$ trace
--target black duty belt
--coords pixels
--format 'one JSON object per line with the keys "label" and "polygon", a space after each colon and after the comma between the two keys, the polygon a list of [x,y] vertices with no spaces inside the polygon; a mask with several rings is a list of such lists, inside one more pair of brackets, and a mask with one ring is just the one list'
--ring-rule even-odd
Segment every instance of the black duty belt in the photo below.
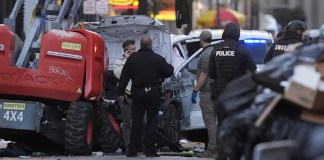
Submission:
{"label": "black duty belt", "polygon": [[160,89],[160,85],[154,83],[152,84],[146,84],[134,85],[133,87],[138,89],[145,88]]}

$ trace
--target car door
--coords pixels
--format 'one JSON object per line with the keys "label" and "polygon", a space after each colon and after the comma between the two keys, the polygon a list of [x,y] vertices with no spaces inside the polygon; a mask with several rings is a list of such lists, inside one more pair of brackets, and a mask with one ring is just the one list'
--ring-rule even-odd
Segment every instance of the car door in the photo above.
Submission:
{"label": "car door", "polygon": [[[200,44],[199,38],[190,36],[193,38],[181,42],[181,46],[187,53],[188,57],[179,67],[175,68],[175,76],[177,80],[183,86],[180,90],[181,103],[185,120],[185,125],[181,128],[184,130],[201,129],[205,128],[199,103],[200,99],[199,98],[199,92],[197,98],[197,103],[192,105],[191,99],[191,95],[194,88],[197,82],[196,78],[196,74],[197,66],[198,59],[203,49]],[[220,42],[217,38],[213,40],[212,45]]]}
{"label": "car door", "polygon": [[175,76],[178,82],[179,81],[182,85],[182,86],[180,90],[181,104],[183,109],[183,112],[185,123],[182,128],[184,130],[200,129],[205,128],[204,122],[203,122],[201,110],[199,104],[199,96],[197,96],[197,103],[193,104],[191,101],[191,95],[194,88],[197,82],[196,77],[197,64],[199,56],[200,56],[202,49],[200,46],[199,39],[190,39],[182,43],[182,47],[184,47],[188,54],[189,58],[180,65],[175,71]]}

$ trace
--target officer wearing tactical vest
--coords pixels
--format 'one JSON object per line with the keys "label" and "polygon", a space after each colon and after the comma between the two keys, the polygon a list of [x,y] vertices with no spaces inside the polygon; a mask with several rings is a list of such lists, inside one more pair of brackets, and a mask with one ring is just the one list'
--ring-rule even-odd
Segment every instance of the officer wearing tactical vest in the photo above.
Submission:
{"label": "officer wearing tactical vest", "polygon": [[213,94],[213,98],[216,100],[219,94],[225,87],[229,82],[236,78],[245,74],[249,70],[254,71],[256,70],[256,66],[251,56],[251,51],[245,46],[239,42],[240,33],[240,29],[235,23],[230,23],[225,26],[225,28],[221,38],[225,41],[219,43],[215,45],[210,57],[209,66],[209,75],[211,79],[215,80],[215,82],[211,84],[211,89]]}
{"label": "officer wearing tactical vest", "polygon": [[197,82],[192,94],[192,103],[196,103],[196,98],[198,91],[200,99],[199,105],[201,109],[204,123],[207,129],[208,137],[208,144],[207,148],[204,153],[196,155],[199,157],[202,158],[215,158],[217,153],[216,148],[216,137],[217,121],[216,112],[213,101],[211,99],[211,95],[210,84],[212,81],[208,75],[208,68],[210,55],[214,47],[211,45],[212,37],[212,33],[207,30],[203,30],[199,36],[200,44],[203,48],[197,62],[197,70],[196,74]]}
{"label": "officer wearing tactical vest", "polygon": [[272,44],[272,45],[266,54],[264,59],[264,63],[266,63],[274,57],[283,54],[286,50],[288,45],[291,44],[301,43],[304,42],[305,38],[305,32],[307,28],[306,24],[303,22],[298,20],[294,20],[294,21],[289,22],[287,26],[285,28],[283,33],[283,37],[279,40]]}

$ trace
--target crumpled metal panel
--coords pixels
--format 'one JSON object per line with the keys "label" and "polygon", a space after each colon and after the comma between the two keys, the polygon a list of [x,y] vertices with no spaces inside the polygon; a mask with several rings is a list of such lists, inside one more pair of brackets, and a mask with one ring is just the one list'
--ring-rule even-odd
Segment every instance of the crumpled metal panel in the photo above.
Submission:
{"label": "crumpled metal panel", "polygon": [[141,38],[147,35],[152,38],[153,43],[152,48],[155,53],[159,54],[165,58],[168,63],[171,63],[171,56],[172,52],[171,47],[171,38],[170,33],[166,27],[159,21],[153,18],[141,15],[130,15],[126,16],[118,16],[108,17],[104,19],[99,23],[97,27],[93,27],[93,26],[89,29],[101,35],[104,39],[109,52],[109,70],[113,70],[113,65],[116,60],[121,57],[123,53],[122,44],[127,39],[135,40],[137,51],[140,47],[140,42]]}

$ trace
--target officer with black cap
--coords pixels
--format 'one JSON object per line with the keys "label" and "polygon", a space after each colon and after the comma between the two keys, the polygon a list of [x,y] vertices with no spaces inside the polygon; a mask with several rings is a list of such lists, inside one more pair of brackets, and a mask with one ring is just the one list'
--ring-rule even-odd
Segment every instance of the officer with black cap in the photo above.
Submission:
{"label": "officer with black cap", "polygon": [[264,63],[266,63],[274,57],[282,54],[285,53],[286,50],[288,45],[290,44],[303,43],[305,40],[305,32],[307,28],[306,24],[302,21],[298,20],[294,20],[290,22],[289,22],[287,26],[284,28],[283,37],[279,40],[272,44],[272,45],[266,54],[264,59]]}

